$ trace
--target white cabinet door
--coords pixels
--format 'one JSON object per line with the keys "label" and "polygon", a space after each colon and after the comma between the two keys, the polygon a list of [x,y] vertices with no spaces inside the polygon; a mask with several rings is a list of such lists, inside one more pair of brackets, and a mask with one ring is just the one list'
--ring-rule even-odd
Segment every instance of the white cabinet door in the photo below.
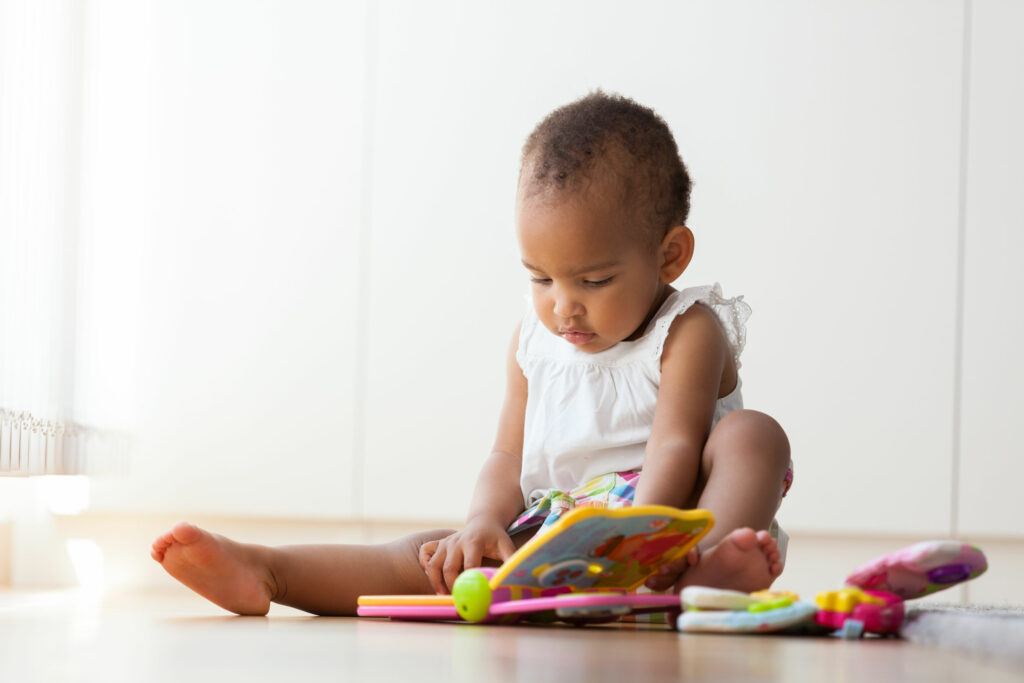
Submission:
{"label": "white cabinet door", "polygon": [[[123,285],[142,288],[140,311],[126,311],[138,328],[137,399],[130,479],[96,480],[95,508],[286,517],[343,517],[352,515],[351,453],[357,295],[356,260],[360,214],[365,15],[362,5],[330,3],[234,3],[95,3],[87,8],[85,174],[97,203],[90,225],[100,230],[105,220],[129,220],[142,235],[141,282]],[[112,196],[123,179],[135,184],[134,173],[146,173],[144,215],[122,217]],[[139,164],[110,165],[110,154]]]}
{"label": "white cabinet door", "polygon": [[1024,129],[1024,46],[1020,39],[1024,26],[1024,6],[1013,1],[984,0],[973,3],[970,67],[969,151],[967,173],[962,431],[958,506],[959,530],[967,534],[1024,537],[1024,505],[1021,501],[1021,483],[1024,479],[1024,432],[1020,427],[1024,406],[1021,388],[1024,384],[1024,311],[1019,300],[1024,291],[1024,270],[1020,267],[1024,246],[1024,168]]}

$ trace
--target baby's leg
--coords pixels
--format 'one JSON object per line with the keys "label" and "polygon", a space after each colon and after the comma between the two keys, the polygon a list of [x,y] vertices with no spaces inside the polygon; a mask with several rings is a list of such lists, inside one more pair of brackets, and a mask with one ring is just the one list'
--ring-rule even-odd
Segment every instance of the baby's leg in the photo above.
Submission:
{"label": "baby's leg", "polygon": [[790,461],[788,438],[776,421],[763,413],[742,410],[730,413],[719,422],[709,437],[702,456],[700,482],[702,486],[695,506],[713,511],[716,522],[714,528],[700,543],[701,551],[698,563],[683,575],[682,585],[704,585],[750,591],[768,588],[782,570],[778,548],[766,531],[771,522],[778,507],[781,485]]}
{"label": "baby's leg", "polygon": [[355,615],[357,596],[365,594],[416,594],[433,592],[418,560],[419,545],[449,535],[452,531],[438,530],[409,535],[389,544],[368,546],[352,545],[304,545],[272,547],[239,543],[186,523],[179,523],[155,541],[151,554],[171,575],[204,597],[232,612],[249,615],[265,615],[272,601],[321,615]]}

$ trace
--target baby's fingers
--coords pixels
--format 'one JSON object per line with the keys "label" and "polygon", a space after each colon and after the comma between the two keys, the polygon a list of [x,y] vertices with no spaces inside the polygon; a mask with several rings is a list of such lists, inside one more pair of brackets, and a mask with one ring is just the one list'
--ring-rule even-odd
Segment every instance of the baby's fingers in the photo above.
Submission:
{"label": "baby's fingers", "polygon": [[481,548],[477,543],[469,542],[463,547],[463,564],[466,569],[481,567],[483,563],[483,553]]}
{"label": "baby's fingers", "polygon": [[443,592],[448,593],[461,572],[464,564],[463,552],[461,547],[456,547],[449,552],[443,563],[443,575],[446,586]]}
{"label": "baby's fingers", "polygon": [[666,590],[674,585],[680,576],[690,565],[689,557],[686,556],[665,564],[660,567],[658,571],[646,580],[645,585],[649,588],[656,591]]}
{"label": "baby's fingers", "polygon": [[644,585],[652,591],[664,591],[672,587],[675,583],[675,576],[667,576],[655,574],[650,577],[646,580]]}
{"label": "baby's fingers", "polygon": [[498,542],[498,549],[499,559],[503,562],[507,560],[516,550],[515,545],[507,533],[499,537]]}
{"label": "baby's fingers", "polygon": [[419,555],[419,562],[421,567],[424,571],[428,571],[428,566],[431,559],[436,552],[438,545],[438,540],[430,541],[420,546]]}
{"label": "baby's fingers", "polygon": [[[444,582],[443,571],[444,562],[446,558],[446,549],[444,545],[438,544],[435,549],[431,557],[428,559],[424,570],[431,585],[436,594],[442,595],[447,593]],[[423,551],[421,547],[421,559]]]}

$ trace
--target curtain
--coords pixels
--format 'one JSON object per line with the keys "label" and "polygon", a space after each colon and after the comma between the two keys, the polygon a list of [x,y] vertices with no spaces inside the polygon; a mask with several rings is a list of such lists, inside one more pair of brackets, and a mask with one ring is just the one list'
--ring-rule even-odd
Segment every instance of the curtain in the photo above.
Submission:
{"label": "curtain", "polygon": [[82,383],[92,372],[81,350],[90,339],[89,303],[94,263],[82,257],[89,252],[83,236],[82,167],[83,134],[83,3],[72,0],[0,0],[0,476],[81,473],[124,453],[124,438],[114,431],[84,422],[86,400],[95,393]]}

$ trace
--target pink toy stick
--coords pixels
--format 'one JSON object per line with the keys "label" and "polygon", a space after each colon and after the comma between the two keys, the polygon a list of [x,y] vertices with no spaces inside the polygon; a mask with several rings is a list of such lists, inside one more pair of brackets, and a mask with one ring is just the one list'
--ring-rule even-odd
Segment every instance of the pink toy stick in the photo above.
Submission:
{"label": "pink toy stick", "polygon": [[552,597],[545,597],[497,603],[492,605],[489,611],[493,615],[517,613],[526,613],[549,610],[610,607],[627,607],[631,613],[635,608],[666,609],[679,606],[679,596],[674,594],[591,594],[581,592]]}

